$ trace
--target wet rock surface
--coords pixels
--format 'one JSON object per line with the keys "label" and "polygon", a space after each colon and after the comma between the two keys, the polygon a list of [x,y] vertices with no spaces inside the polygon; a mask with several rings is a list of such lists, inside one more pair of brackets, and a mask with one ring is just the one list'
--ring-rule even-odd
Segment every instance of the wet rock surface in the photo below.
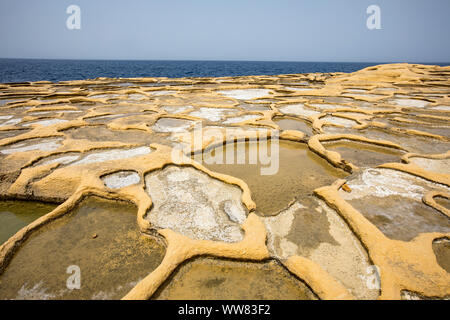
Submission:
{"label": "wet rock surface", "polygon": [[338,214],[321,201],[316,199],[307,199],[309,200],[298,201],[275,217],[266,217],[264,221],[269,232],[268,247],[273,251],[274,255],[282,259],[286,259],[294,255],[304,256],[309,258],[320,265],[351,291],[353,295],[359,299],[377,299],[378,291],[367,287],[364,278],[367,269],[370,265],[368,256],[356,237],[350,232],[346,224]]}
{"label": "wet rock surface", "polygon": [[374,167],[385,163],[394,162],[400,162],[400,159],[404,152],[394,149],[363,143],[343,140],[338,142],[328,142],[323,144],[326,149],[337,152],[347,161],[352,163],[359,167]]}
{"label": "wet rock surface", "polygon": [[428,192],[434,190],[448,192],[449,188],[441,185],[435,184],[409,174],[387,169],[365,169],[361,173],[346,183],[353,190],[349,193],[342,190],[340,192],[341,196],[373,223],[387,236],[393,239],[409,241],[423,232],[450,232],[450,220],[439,211],[424,204],[421,198]]}
{"label": "wet rock surface", "polygon": [[7,200],[3,201],[0,201],[0,245],[2,244],[12,236],[19,230],[38,218],[52,211],[57,206],[53,204],[30,201],[16,201]]}
{"label": "wet rock surface", "polygon": [[[31,236],[15,256],[0,278],[1,289],[0,294],[0,299],[119,299],[139,281],[158,266],[164,254],[164,247],[154,238],[140,234],[135,221],[135,207],[127,204],[103,200],[94,196],[85,200],[70,214],[49,224]],[[65,270],[72,265],[78,266],[81,273],[81,286],[79,290],[71,290],[66,287],[66,280],[70,275]],[[93,238],[93,233],[98,236]]]}
{"label": "wet rock surface", "polygon": [[309,136],[313,135],[313,131],[311,126],[308,122],[293,118],[285,117],[278,117],[274,118],[274,120],[276,124],[278,124],[281,130],[297,130],[303,132]]}
{"label": "wet rock surface", "polygon": [[[406,299],[445,298],[450,296],[448,252],[449,223],[450,73],[448,67],[401,64],[388,64],[368,68],[352,73],[173,79],[153,78],[76,80],[57,83],[46,82],[0,85],[0,196],[6,209],[1,213],[0,282],[0,297],[7,299],[105,299],[191,298],[194,292],[199,298],[274,299],[348,298],[369,299]],[[266,162],[240,163],[238,156],[229,164],[213,162],[226,154],[221,145],[228,144],[247,159],[269,138]],[[82,290],[68,291],[65,285],[68,263],[81,266]],[[40,204],[22,203],[19,199],[59,202],[61,206],[42,209]],[[368,270],[375,265],[380,271],[380,283],[374,283]],[[137,208],[117,204],[116,200],[126,200],[135,204]],[[189,260],[194,253],[216,257]],[[200,129],[204,139],[197,145],[194,136]],[[110,200],[91,199],[94,193]],[[203,151],[203,157],[195,158],[194,151]],[[278,148],[271,149],[273,141],[279,141]]]}
{"label": "wet rock surface", "polygon": [[190,261],[180,267],[174,274],[172,279],[155,294],[154,299],[165,299],[207,300],[212,299],[235,300],[268,300],[273,299],[296,300],[315,300],[315,296],[305,284],[290,275],[288,271],[274,261],[260,263],[228,261],[203,258]]}
{"label": "wet rock surface", "polygon": [[436,258],[440,266],[448,272],[450,273],[450,238],[441,238],[434,241],[433,242],[433,250],[436,256]]}
{"label": "wet rock surface", "polygon": [[[225,155],[227,147],[219,147],[205,154],[204,159],[208,168],[215,171],[237,177],[245,181],[249,186],[252,191],[252,196],[256,203],[256,209],[262,215],[274,215],[288,206],[288,204],[297,198],[307,198],[312,195],[312,191],[317,187],[324,186],[329,184],[338,178],[345,177],[346,173],[331,166],[324,160],[309,150],[305,144],[301,143],[281,140],[279,143],[278,156],[278,167],[274,169],[275,174],[261,175],[261,168],[269,166],[260,163],[252,164],[245,163],[241,164],[234,162],[234,164],[208,164],[216,154]],[[245,151],[246,159],[249,159],[249,154],[259,153],[262,146],[257,142],[240,142],[230,146],[237,152],[238,147]],[[272,141],[267,141],[267,150],[270,152],[272,145]],[[269,164],[275,166],[276,163]],[[275,157],[272,161],[276,161]]]}

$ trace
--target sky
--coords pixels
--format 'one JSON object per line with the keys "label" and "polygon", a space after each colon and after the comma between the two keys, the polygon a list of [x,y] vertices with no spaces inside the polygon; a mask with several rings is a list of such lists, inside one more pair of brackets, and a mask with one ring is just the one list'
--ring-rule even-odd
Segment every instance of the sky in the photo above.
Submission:
{"label": "sky", "polygon": [[[232,0],[13,0],[0,0],[0,58],[89,59],[169,60],[239,60],[262,61],[318,61],[351,62],[450,62],[450,0],[444,0]],[[381,29],[369,30],[366,25],[368,5],[379,5],[381,12]],[[65,10],[71,5],[78,5],[81,10],[81,29],[69,30],[65,24],[69,16]]]}

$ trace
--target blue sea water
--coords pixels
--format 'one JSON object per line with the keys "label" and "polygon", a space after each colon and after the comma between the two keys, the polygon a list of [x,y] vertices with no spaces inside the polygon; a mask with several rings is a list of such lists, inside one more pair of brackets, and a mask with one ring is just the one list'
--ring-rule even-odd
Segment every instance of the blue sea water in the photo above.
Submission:
{"label": "blue sea water", "polygon": [[[115,60],[51,60],[29,59],[0,59],[0,83],[13,82],[41,81],[43,80],[56,82],[67,80],[93,79],[99,77],[124,78],[131,77],[167,77],[171,78],[186,77],[207,77],[286,74],[323,72],[353,72],[372,65],[376,65],[381,63],[354,63],[346,62],[342,63],[330,62],[277,62],[225,61],[137,61]],[[439,65],[448,65],[448,63],[435,63]]]}

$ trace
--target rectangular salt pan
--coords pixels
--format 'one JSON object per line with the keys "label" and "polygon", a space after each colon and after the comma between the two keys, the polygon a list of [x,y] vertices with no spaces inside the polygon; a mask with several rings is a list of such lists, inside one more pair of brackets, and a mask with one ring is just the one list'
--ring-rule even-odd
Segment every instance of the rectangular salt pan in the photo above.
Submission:
{"label": "rectangular salt pan", "polygon": [[237,90],[232,90],[218,91],[219,93],[228,97],[236,99],[247,100],[259,98],[269,95],[271,91],[266,89],[239,89]]}
{"label": "rectangular salt pan", "polygon": [[148,147],[138,147],[140,148],[128,149],[116,149],[99,152],[90,154],[78,161],[73,163],[72,165],[76,165],[96,163],[101,162],[124,159],[145,155],[150,153],[151,149]]}

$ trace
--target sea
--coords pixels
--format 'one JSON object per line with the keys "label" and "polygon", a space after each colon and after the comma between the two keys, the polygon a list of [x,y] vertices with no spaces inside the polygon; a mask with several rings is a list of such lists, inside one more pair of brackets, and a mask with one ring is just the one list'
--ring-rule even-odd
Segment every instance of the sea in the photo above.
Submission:
{"label": "sea", "polygon": [[[0,59],[0,83],[28,82],[37,81],[50,81],[55,82],[73,80],[94,79],[98,77],[123,78],[146,77],[166,77],[170,78],[191,77],[210,77],[289,74],[306,73],[353,72],[373,65],[382,64],[382,62],[365,63],[355,62],[287,62],[265,61],[193,61],[135,60],[131,61],[125,60],[58,60],[36,59]],[[450,63],[432,63],[436,65],[446,66]]]}

